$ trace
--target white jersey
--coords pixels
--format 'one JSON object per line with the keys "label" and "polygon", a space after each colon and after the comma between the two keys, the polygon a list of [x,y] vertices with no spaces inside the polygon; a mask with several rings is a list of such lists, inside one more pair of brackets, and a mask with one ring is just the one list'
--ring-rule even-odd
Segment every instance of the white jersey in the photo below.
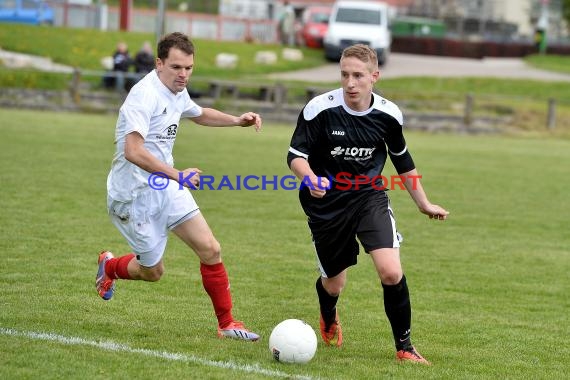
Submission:
{"label": "white jersey", "polygon": [[183,117],[199,117],[202,113],[202,108],[191,99],[186,89],[176,94],[172,93],[160,80],[155,69],[143,78],[132,88],[120,109],[116,127],[115,140],[116,148],[107,182],[108,196],[115,200],[126,202],[136,198],[136,194],[148,188],[149,173],[127,160],[124,153],[125,137],[132,132],[138,132],[144,139],[144,147],[153,155],[170,166],[174,165],[172,152],[180,120]]}

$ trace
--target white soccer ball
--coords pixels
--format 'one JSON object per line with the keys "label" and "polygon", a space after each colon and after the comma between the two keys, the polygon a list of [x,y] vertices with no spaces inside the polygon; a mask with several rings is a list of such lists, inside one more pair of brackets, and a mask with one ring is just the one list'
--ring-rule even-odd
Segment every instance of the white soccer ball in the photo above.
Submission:
{"label": "white soccer ball", "polygon": [[269,339],[269,349],[275,360],[286,363],[307,363],[314,357],[317,347],[317,337],[314,331],[310,325],[303,321],[298,319],[287,319],[278,324],[273,330]]}

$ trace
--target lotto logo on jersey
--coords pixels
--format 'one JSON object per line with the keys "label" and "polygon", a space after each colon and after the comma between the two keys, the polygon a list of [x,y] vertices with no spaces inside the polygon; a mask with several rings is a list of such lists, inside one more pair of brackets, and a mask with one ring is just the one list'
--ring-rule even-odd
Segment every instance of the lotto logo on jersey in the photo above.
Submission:
{"label": "lotto logo on jersey", "polygon": [[376,148],[347,147],[345,148],[338,146],[331,151],[331,155],[334,157],[343,156],[345,160],[366,160],[371,158],[373,153]]}

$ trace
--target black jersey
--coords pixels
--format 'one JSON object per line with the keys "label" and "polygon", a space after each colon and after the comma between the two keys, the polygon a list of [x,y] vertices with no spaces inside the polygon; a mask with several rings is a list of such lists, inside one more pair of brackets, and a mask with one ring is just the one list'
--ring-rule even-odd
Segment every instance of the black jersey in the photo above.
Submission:
{"label": "black jersey", "polygon": [[402,130],[403,124],[403,116],[398,106],[377,94],[373,94],[371,108],[358,112],[351,109],[345,104],[342,87],[318,96],[309,101],[298,117],[297,125],[291,140],[288,157],[288,164],[296,157],[306,158],[315,175],[329,178],[331,186],[324,198],[312,198],[307,187],[301,188],[300,199],[307,215],[318,218],[329,219],[350,206],[352,202],[371,191],[377,191],[378,187],[370,183],[366,184],[365,179],[378,181],[388,156],[389,155],[398,173],[403,173],[416,168],[406,145]]}

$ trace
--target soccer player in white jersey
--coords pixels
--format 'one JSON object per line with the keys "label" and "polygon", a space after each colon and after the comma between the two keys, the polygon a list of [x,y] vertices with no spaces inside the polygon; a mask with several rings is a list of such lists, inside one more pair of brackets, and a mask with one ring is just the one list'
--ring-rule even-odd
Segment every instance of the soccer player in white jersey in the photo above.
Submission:
{"label": "soccer player in white jersey", "polygon": [[336,307],[339,296],[346,283],[348,267],[356,264],[359,251],[358,241],[370,256],[380,279],[384,297],[384,308],[391,326],[395,343],[397,360],[429,364],[413,346],[410,338],[411,326],[411,307],[408,288],[401,264],[399,252],[401,237],[397,231],[394,217],[385,188],[390,186],[381,176],[388,155],[409,194],[421,212],[436,220],[445,220],[449,213],[440,206],[430,203],[422,187],[417,170],[405,142],[402,129],[403,123],[402,113],[395,104],[373,93],[373,87],[379,77],[377,57],[374,50],[365,45],[357,44],[345,49],[340,60],[341,88],[317,96],[308,102],[300,114],[286,160],[293,173],[306,184],[299,192],[300,203],[306,215],[316,251],[320,273],[316,286],[320,309],[320,331],[325,344],[341,347],[343,338],[339,315]]}
{"label": "soccer player in white jersey", "polygon": [[191,99],[186,88],[194,67],[194,45],[183,33],[172,33],[163,37],[157,45],[156,69],[148,74],[132,88],[120,109],[116,127],[115,141],[116,149],[107,181],[108,197],[107,205],[111,220],[128,242],[133,252],[116,258],[108,250],[99,254],[96,290],[105,301],[113,296],[116,279],[159,281],[164,270],[162,257],[167,243],[168,232],[172,231],[198,255],[203,285],[212,302],[218,324],[218,336],[253,341],[259,340],[259,335],[248,330],[241,321],[234,320],[228,275],[221,258],[221,248],[188,189],[199,184],[199,168],[175,169],[172,152],[181,118],[189,118],[199,125],[214,127],[232,126],[253,127],[258,132],[262,125],[261,117],[257,113],[247,112],[238,117],[210,108],[202,108]]}

